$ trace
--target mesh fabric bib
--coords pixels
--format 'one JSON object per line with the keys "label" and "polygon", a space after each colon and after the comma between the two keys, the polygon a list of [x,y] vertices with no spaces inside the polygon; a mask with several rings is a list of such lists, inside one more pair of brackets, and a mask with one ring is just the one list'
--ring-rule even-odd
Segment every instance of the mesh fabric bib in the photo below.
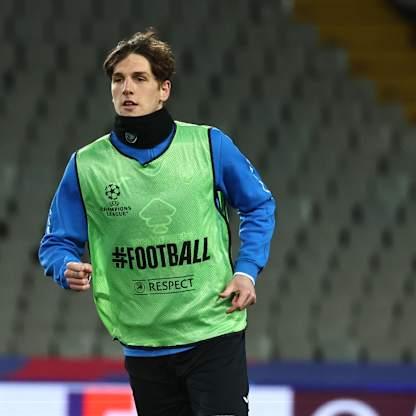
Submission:
{"label": "mesh fabric bib", "polygon": [[93,267],[93,291],[98,314],[111,335],[126,345],[157,347],[184,345],[228,333],[242,330],[246,325],[246,311],[225,314],[231,300],[218,299],[218,295],[231,279],[233,274],[229,252],[229,235],[226,217],[222,209],[216,207],[212,161],[207,127],[176,122],[176,133],[168,149],[156,159],[144,165],[120,153],[111,143],[108,134],[78,151],[76,161],[82,197],[87,214],[90,255]]}

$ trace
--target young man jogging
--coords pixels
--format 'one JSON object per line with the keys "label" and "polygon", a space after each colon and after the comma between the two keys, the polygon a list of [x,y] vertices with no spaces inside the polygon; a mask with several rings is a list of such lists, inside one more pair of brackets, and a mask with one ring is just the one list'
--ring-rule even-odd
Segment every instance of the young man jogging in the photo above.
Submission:
{"label": "young man jogging", "polygon": [[[105,59],[104,68],[111,81],[111,93],[116,115],[111,133],[94,141],[72,155],[51,205],[47,229],[41,243],[39,256],[46,273],[64,288],[80,291],[89,290],[91,282],[98,314],[111,336],[121,343],[138,414],[143,416],[248,415],[248,388],[244,336],[247,307],[256,301],[254,281],[267,260],[274,223],[274,200],[255,170],[227,136],[218,129],[174,121],[164,106],[170,96],[174,59],[169,45],[159,40],[153,31],[147,30],[119,43]],[[231,262],[226,200],[239,211],[241,247],[235,265]],[[91,264],[80,261],[87,241],[89,245]]]}

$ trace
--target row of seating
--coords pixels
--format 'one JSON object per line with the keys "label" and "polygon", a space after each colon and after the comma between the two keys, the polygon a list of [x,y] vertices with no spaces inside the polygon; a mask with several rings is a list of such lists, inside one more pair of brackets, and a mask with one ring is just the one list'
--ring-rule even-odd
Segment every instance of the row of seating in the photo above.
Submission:
{"label": "row of seating", "polygon": [[[71,152],[111,129],[113,114],[109,85],[100,65],[106,53],[120,38],[154,24],[173,46],[178,61],[172,97],[167,106],[176,119],[218,126],[229,135],[256,166],[278,201],[278,225],[268,264],[257,283],[258,303],[250,310],[247,342],[250,359],[381,360],[416,360],[411,324],[415,305],[416,255],[411,245],[416,226],[411,215],[416,199],[414,127],[405,120],[400,105],[379,103],[372,81],[350,77],[347,52],[332,46],[322,46],[315,27],[296,23],[288,11],[287,2],[259,1],[160,2],[125,2],[115,7],[110,0],[89,0],[70,7],[63,1],[46,1],[39,5],[24,1],[3,0],[0,11],[3,30],[0,36],[5,59],[0,62],[0,74],[5,96],[0,99],[0,121],[4,138],[0,144],[0,175],[3,185],[0,206],[0,258],[4,285],[0,294],[1,354],[18,354],[80,356],[120,356],[120,345],[111,341],[97,317],[91,296],[62,290],[42,272],[35,254],[45,226],[49,204]],[[233,217],[234,241],[238,241],[237,218]]]}

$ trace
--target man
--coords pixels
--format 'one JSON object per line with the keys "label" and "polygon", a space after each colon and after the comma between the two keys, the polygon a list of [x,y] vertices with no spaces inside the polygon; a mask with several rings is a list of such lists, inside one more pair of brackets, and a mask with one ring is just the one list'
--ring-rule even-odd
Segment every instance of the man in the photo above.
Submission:
{"label": "man", "polygon": [[[248,415],[248,388],[244,336],[247,307],[256,301],[254,281],[266,262],[274,226],[274,200],[255,170],[224,133],[217,129],[174,121],[164,106],[170,95],[174,58],[169,45],[159,40],[153,31],[149,30],[120,43],[108,54],[103,66],[111,81],[111,93],[116,114],[113,132],[79,150],[72,156],[51,205],[46,232],[41,243],[39,256],[46,273],[63,287],[78,291],[89,290],[92,277],[94,298],[99,316],[113,338],[121,343],[138,414],[143,416],[218,415]],[[241,247],[233,272],[230,254],[230,241],[225,204],[226,199],[239,210]],[[92,264],[80,262],[87,240]]]}

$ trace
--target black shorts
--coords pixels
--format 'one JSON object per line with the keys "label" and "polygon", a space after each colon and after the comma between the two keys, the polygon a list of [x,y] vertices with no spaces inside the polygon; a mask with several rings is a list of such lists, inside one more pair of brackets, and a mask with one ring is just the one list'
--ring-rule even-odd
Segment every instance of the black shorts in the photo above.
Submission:
{"label": "black shorts", "polygon": [[223,415],[244,416],[248,415],[248,383],[245,346],[245,335],[243,331],[219,337],[199,343],[191,350],[172,355],[159,357],[126,357],[125,364],[129,376],[137,411],[139,416],[212,416]]}

